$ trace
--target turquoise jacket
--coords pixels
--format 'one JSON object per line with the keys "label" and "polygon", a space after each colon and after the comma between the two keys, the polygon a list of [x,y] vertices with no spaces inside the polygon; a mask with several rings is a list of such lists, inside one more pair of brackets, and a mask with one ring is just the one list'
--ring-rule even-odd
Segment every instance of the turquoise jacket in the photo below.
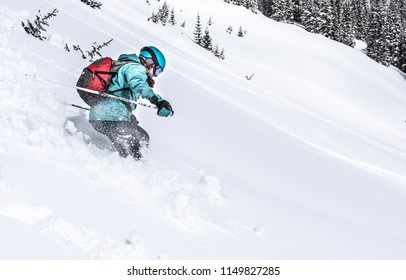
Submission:
{"label": "turquoise jacket", "polygon": [[[137,55],[133,54],[123,54],[119,56],[118,61],[131,61],[120,67],[116,75],[112,79],[108,89],[110,91],[121,89],[127,89],[113,93],[121,97],[132,100],[137,101],[139,97],[149,99],[155,95],[158,97],[158,101],[162,99],[159,95],[156,95],[146,81],[147,79],[146,68],[141,64]],[[136,108],[136,104],[128,105],[121,101],[111,98],[107,98],[90,108],[89,120],[116,121],[130,121],[131,111]]]}

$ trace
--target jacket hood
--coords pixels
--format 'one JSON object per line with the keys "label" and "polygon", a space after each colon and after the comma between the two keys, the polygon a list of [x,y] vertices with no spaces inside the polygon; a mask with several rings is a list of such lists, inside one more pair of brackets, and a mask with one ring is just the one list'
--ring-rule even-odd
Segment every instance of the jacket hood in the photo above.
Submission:
{"label": "jacket hood", "polygon": [[120,61],[133,61],[139,63],[140,63],[140,61],[139,57],[135,54],[121,54],[118,59]]}

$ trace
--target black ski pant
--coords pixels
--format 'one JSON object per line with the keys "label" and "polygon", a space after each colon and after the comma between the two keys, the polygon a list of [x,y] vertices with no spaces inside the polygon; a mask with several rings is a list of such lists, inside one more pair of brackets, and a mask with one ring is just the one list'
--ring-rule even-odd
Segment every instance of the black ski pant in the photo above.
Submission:
{"label": "black ski pant", "polygon": [[95,130],[107,136],[110,140],[118,152],[120,156],[125,158],[131,156],[136,160],[140,159],[142,155],[140,149],[143,145],[148,146],[149,142],[149,136],[147,132],[142,128],[138,126],[138,122],[133,114],[131,121],[89,121]]}

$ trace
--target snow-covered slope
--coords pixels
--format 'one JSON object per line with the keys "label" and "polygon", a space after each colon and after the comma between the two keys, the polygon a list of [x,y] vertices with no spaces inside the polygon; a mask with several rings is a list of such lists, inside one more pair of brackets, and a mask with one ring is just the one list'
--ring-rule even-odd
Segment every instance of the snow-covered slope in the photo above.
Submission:
{"label": "snow-covered slope", "polygon": [[[103,0],[102,10],[94,10],[79,1],[21,1],[3,0],[0,6],[0,95],[0,259],[131,259],[333,259],[406,258],[406,128],[405,124],[406,82],[396,70],[379,65],[359,51],[307,32],[295,26],[282,24],[219,0],[167,0],[175,10],[178,26],[164,26],[146,21],[162,2]],[[176,115],[170,118],[159,118],[152,109],[141,107],[134,113],[151,137],[151,145],[142,163],[122,158],[108,150],[108,144],[103,137],[92,132],[86,122],[86,112],[66,104],[84,105],[72,87],[86,62],[77,53],[64,51],[65,44],[90,49],[93,42],[102,43],[110,39],[114,41],[101,52],[107,56],[136,52],[144,45],[156,45],[166,53],[168,65],[164,74],[157,78],[156,91],[172,103]],[[209,27],[213,41],[225,49],[226,60],[220,60],[193,43],[193,30],[198,12],[204,27],[211,16],[214,24]],[[59,13],[49,21],[48,41],[41,41],[25,34],[20,21],[33,20],[38,10],[44,14],[57,8]],[[248,34],[242,38],[235,36],[240,25]],[[225,33],[229,25],[234,26],[233,34]],[[244,77],[255,74],[250,81]],[[185,29],[179,25],[186,20]]]}

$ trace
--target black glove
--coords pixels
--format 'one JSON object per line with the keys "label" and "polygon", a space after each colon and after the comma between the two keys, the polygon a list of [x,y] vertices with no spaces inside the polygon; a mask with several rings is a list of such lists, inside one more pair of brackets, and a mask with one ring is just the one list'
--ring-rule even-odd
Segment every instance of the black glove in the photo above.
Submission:
{"label": "black glove", "polygon": [[158,110],[157,113],[158,115],[163,117],[167,117],[174,114],[172,107],[168,101],[161,99],[162,100],[158,100],[158,98],[155,94],[150,100],[151,103],[157,106]]}

